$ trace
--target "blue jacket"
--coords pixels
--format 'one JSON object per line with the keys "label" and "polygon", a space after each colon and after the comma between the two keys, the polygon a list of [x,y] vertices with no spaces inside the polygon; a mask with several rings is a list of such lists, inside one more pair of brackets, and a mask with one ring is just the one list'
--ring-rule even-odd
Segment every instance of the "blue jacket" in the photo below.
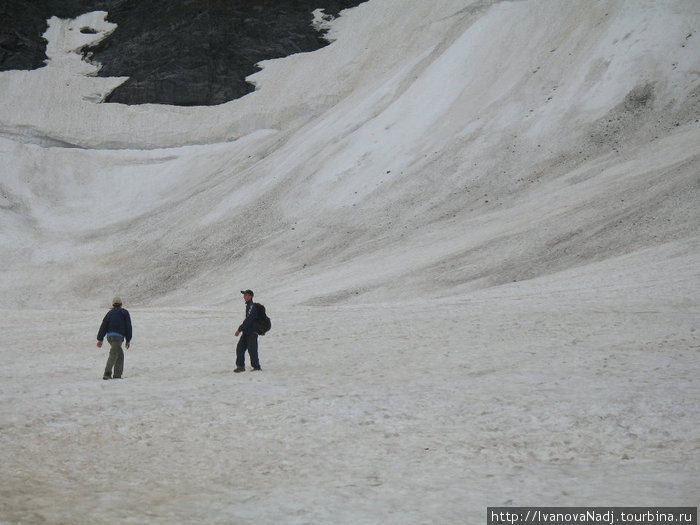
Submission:
{"label": "blue jacket", "polygon": [[241,325],[239,326],[238,330],[245,333],[258,333],[254,326],[254,321],[257,319],[258,315],[257,309],[256,309],[252,300],[247,302],[246,303],[246,315],[245,319]]}
{"label": "blue jacket", "polygon": [[106,335],[119,335],[125,338],[126,342],[130,342],[132,335],[132,326],[129,312],[125,309],[119,306],[116,306],[105,315],[97,335],[97,340],[102,341]]}

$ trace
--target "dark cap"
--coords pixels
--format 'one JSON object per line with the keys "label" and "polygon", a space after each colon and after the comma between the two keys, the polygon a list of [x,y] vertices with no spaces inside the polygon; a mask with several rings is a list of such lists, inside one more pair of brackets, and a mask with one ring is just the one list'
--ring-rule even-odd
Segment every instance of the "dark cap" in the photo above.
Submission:
{"label": "dark cap", "polygon": [[246,294],[252,296],[254,296],[254,292],[252,290],[248,289],[244,291],[242,291],[239,293]]}

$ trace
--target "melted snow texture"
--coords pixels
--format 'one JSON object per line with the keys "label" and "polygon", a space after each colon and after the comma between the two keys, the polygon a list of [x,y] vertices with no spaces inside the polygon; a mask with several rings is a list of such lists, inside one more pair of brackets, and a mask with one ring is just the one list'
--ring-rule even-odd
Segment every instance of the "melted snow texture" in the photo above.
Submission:
{"label": "melted snow texture", "polygon": [[[370,0],[331,23],[332,46],[262,64],[255,93],[216,108],[130,107],[97,103],[119,79],[98,78],[74,51],[110,30],[102,12],[72,22],[51,20],[52,61],[40,71],[0,73],[0,145],[4,161],[0,167],[1,373],[0,518],[8,522],[173,523],[481,523],[488,505],[696,505],[697,493],[700,254],[699,6],[695,1],[494,2]],[[134,318],[135,337],[122,382],[99,380],[106,355],[93,342],[106,303],[119,292]],[[253,288],[273,318],[273,331],[261,341],[262,374],[233,375],[233,332],[243,310],[239,289]]]}

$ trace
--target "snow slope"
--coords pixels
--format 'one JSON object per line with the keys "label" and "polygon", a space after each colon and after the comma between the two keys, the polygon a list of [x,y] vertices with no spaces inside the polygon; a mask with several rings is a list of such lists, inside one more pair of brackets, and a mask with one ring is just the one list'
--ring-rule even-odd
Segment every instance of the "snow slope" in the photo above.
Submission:
{"label": "snow slope", "polygon": [[[267,63],[253,78],[257,92],[218,107],[122,106],[97,102],[122,79],[101,79],[74,51],[114,29],[104,12],[49,24],[48,66],[40,70],[0,72],[0,262],[1,396],[0,520],[12,523],[483,523],[487,505],[697,505],[697,483],[700,254],[700,5],[693,1],[542,1],[370,0],[331,22],[332,46]],[[122,383],[98,381],[105,356],[92,342],[105,308],[117,292],[133,314],[135,337]],[[262,340],[263,374],[232,375],[233,332],[243,310],[239,289],[253,288],[273,318],[273,331]]]}

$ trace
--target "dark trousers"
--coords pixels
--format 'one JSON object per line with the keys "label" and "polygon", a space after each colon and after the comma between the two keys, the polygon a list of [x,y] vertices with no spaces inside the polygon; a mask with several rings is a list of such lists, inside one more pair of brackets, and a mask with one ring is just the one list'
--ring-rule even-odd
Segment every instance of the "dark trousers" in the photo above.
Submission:
{"label": "dark trousers", "polygon": [[106,365],[104,375],[107,376],[112,377],[112,369],[114,369],[114,378],[120,378],[122,375],[124,363],[124,352],[121,346],[124,339],[123,337],[110,336],[106,338],[110,345],[110,353]]}
{"label": "dark trousers", "polygon": [[258,333],[249,333],[243,332],[240,336],[236,350],[236,367],[245,367],[245,353],[247,349],[250,356],[251,366],[254,368],[260,368],[260,365],[258,355]]}

